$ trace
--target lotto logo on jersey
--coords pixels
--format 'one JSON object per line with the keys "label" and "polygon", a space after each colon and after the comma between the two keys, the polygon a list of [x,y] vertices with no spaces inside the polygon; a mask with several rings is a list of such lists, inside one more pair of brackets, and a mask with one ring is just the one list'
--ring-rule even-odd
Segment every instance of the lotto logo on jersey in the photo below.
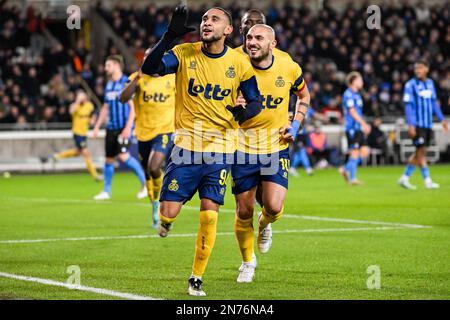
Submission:
{"label": "lotto logo on jersey", "polygon": [[262,103],[264,108],[273,109],[277,108],[279,104],[281,104],[284,99],[281,97],[274,98],[272,95],[266,95],[268,96],[261,95],[263,101]]}
{"label": "lotto logo on jersey", "polygon": [[143,93],[143,99],[145,102],[149,102],[153,100],[155,102],[164,102],[168,99],[170,95],[165,95],[162,93],[147,94],[145,90]]}
{"label": "lotto logo on jersey", "polygon": [[204,86],[200,84],[195,84],[195,79],[191,78],[189,81],[189,85],[188,90],[189,95],[196,97],[200,94],[204,94],[203,95],[206,99],[219,100],[219,101],[230,95],[231,91],[230,89],[223,89],[218,85],[214,85],[209,83]]}

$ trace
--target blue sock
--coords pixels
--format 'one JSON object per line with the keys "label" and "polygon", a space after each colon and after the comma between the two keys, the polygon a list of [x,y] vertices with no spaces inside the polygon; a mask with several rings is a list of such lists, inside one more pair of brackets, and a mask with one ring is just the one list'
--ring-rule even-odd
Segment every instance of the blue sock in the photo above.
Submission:
{"label": "blue sock", "polygon": [[357,165],[363,164],[362,163],[363,159],[360,155],[359,158],[357,160]]}
{"label": "blue sock", "polygon": [[300,152],[300,160],[302,164],[303,168],[307,170],[311,168],[311,166],[308,155],[305,148],[301,148],[299,152]]}
{"label": "blue sock", "polygon": [[291,166],[291,168],[296,168],[300,165],[301,161],[301,157],[300,154],[301,149],[297,151],[292,155]]}
{"label": "blue sock", "polygon": [[112,180],[114,173],[114,164],[112,163],[105,163],[104,168],[104,191],[110,194],[111,194],[111,188]]}
{"label": "blue sock", "polygon": [[346,165],[345,164],[345,169],[348,173],[349,171],[349,177],[350,181],[352,181],[356,179],[356,174],[358,163],[358,158],[355,159],[350,157]]}
{"label": "blue sock", "polygon": [[430,177],[430,174],[428,166],[423,166],[425,167],[421,167],[421,173],[424,180]]}
{"label": "blue sock", "polygon": [[142,186],[145,185],[145,174],[142,168],[140,163],[134,157],[130,156],[129,157],[125,162],[125,163],[138,177]]}
{"label": "blue sock", "polygon": [[410,177],[413,173],[415,170],[415,166],[409,163],[408,163],[405,169],[404,174],[405,176]]}

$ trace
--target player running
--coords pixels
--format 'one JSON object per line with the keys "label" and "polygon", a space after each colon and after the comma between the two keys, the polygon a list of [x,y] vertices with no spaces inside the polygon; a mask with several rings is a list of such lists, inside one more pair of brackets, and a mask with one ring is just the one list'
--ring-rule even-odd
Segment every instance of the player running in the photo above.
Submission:
{"label": "player running", "polygon": [[[294,140],[304,119],[310,103],[310,96],[304,80],[300,66],[291,59],[274,56],[273,51],[276,45],[275,32],[270,26],[259,24],[252,27],[248,32],[246,39],[246,50],[256,73],[257,81],[263,97],[263,111],[258,115],[242,124],[239,139],[236,164],[232,165],[233,189],[237,206],[235,224],[235,232],[243,261],[240,267],[237,282],[252,282],[254,278],[256,265],[256,258],[253,251],[254,238],[253,223],[253,213],[257,190],[261,190],[262,211],[259,215],[259,228],[257,242],[258,248],[261,253],[267,253],[271,247],[272,239],[272,233],[271,224],[281,218],[288,186],[289,156],[289,142]],[[297,95],[296,112],[292,123],[288,123],[289,100],[292,93]]]}
{"label": "player running", "polygon": [[97,181],[101,181],[103,177],[97,173],[97,171],[92,161],[87,145],[87,135],[91,121],[94,120],[93,113],[94,115],[94,107],[87,95],[83,90],[77,90],[75,102],[70,105],[69,109],[72,119],[72,131],[75,144],[75,148],[63,151],[52,156],[55,161],[65,158],[76,157],[82,155],[84,159],[87,169],[91,176]]}
{"label": "player running", "polygon": [[429,66],[427,62],[423,60],[419,60],[414,65],[415,78],[411,79],[405,84],[404,91],[405,114],[408,126],[408,134],[413,140],[416,150],[409,158],[404,173],[398,181],[399,185],[407,189],[415,190],[416,186],[412,185],[409,180],[415,169],[415,166],[420,166],[421,171],[424,181],[426,189],[438,189],[440,184],[434,183],[431,179],[426,157],[427,153],[427,146],[429,146],[432,135],[433,115],[436,115],[441,123],[445,133],[448,133],[448,124],[443,115],[437,100],[436,90],[432,79],[428,78]]}
{"label": "player running", "polygon": [[363,101],[360,93],[359,92],[363,87],[363,78],[359,72],[353,71],[347,75],[346,82],[348,87],[343,94],[342,104],[345,121],[345,130],[348,143],[349,156],[345,165],[339,168],[339,172],[350,185],[361,185],[362,183],[356,178],[357,168],[364,158],[368,157],[370,150],[367,144],[367,136],[370,132],[371,128],[363,118]]}
{"label": "player running", "polygon": [[[163,175],[162,168],[165,160],[168,156],[173,145],[172,136],[174,129],[175,105],[175,75],[171,74],[161,77],[144,75],[141,70],[130,75],[129,82],[123,91],[120,97],[121,102],[124,103],[133,97],[134,106],[136,115],[135,124],[135,133],[138,140],[138,146],[141,164],[145,172],[147,190],[149,198],[152,204],[152,214],[153,228],[158,228],[159,224],[159,217],[158,213],[159,203],[159,198],[162,185]],[[146,50],[146,57],[150,51]]]}
{"label": "player running", "polygon": [[119,100],[119,96],[125,85],[128,80],[127,76],[123,74],[123,57],[116,55],[112,55],[107,58],[105,64],[105,70],[108,80],[105,88],[104,103],[102,107],[93,132],[93,138],[97,137],[101,126],[109,115],[109,118],[106,129],[105,148],[106,155],[104,169],[104,190],[93,198],[96,200],[106,200],[111,198],[111,186],[114,173],[114,162],[116,157],[122,162],[126,164],[138,177],[141,184],[141,188],[137,195],[139,199],[145,198],[147,194],[145,183],[145,175],[138,161],[133,157],[128,152],[135,113],[133,102],[121,103]]}
{"label": "player running", "polygon": [[[174,40],[194,30],[194,28],[186,26],[187,16],[187,8],[182,5],[175,9],[167,31],[143,63],[142,70],[145,74],[157,74],[162,75],[176,73],[176,106],[174,147],[169,159],[160,198],[160,236],[167,236],[184,203],[191,199],[197,191],[201,200],[200,211],[200,225],[196,242],[195,256],[191,276],[188,281],[188,294],[198,296],[206,295],[202,288],[202,278],[215,241],[219,206],[223,205],[227,179],[236,146],[235,139],[236,121],[241,124],[261,112],[262,107],[258,87],[252,66],[244,56],[224,44],[226,37],[233,32],[231,15],[223,9],[216,7],[209,10],[203,15],[200,30],[201,42],[181,44],[164,54]],[[247,102],[246,107],[240,106],[235,107],[239,88]]]}

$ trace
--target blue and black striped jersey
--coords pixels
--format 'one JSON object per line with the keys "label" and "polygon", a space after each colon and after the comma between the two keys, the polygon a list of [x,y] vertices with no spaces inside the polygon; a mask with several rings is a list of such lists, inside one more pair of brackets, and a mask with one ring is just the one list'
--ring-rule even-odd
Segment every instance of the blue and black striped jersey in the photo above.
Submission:
{"label": "blue and black striped jersey", "polygon": [[119,99],[120,94],[126,85],[128,81],[128,77],[124,74],[119,80],[115,81],[109,80],[107,83],[105,88],[104,101],[108,106],[109,114],[109,120],[107,126],[107,130],[118,130],[123,129],[126,125],[130,112],[130,108],[128,103],[121,103]]}

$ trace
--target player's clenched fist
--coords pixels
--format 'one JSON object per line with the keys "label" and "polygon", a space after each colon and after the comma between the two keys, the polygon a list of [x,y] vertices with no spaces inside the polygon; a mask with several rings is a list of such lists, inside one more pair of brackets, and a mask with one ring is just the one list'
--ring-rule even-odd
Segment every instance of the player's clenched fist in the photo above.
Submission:
{"label": "player's clenched fist", "polygon": [[172,15],[168,28],[166,35],[169,39],[173,39],[184,36],[186,34],[195,30],[195,28],[186,25],[188,16],[188,10],[186,6],[180,5],[175,8],[175,9]]}

